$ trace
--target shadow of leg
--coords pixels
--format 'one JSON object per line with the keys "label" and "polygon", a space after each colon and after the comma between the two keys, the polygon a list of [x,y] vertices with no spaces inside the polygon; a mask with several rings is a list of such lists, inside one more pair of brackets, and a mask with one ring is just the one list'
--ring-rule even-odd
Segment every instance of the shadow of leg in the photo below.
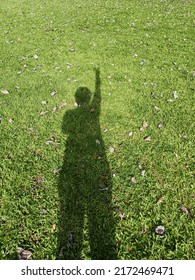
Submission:
{"label": "shadow of leg", "polygon": [[77,177],[73,172],[71,175],[71,171],[76,170],[70,166],[67,171],[64,167],[61,174],[60,185],[60,193],[61,207],[60,212],[59,235],[59,259],[75,260],[79,260],[81,257],[82,244],[83,236],[84,210],[84,201],[82,193],[82,186]]}

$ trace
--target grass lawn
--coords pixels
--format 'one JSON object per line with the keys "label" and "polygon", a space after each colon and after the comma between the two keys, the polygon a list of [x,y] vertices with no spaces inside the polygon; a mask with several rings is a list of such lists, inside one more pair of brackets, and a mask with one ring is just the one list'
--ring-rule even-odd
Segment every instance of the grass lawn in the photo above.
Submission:
{"label": "grass lawn", "polygon": [[0,259],[16,259],[18,246],[33,253],[29,259],[122,259],[195,259],[195,230],[194,139],[194,80],[195,76],[194,43],[194,18],[195,6],[192,0],[131,0],[101,0],[97,1],[85,0],[55,0],[51,1],[39,0],[1,0],[1,67],[0,98],[0,212]]}

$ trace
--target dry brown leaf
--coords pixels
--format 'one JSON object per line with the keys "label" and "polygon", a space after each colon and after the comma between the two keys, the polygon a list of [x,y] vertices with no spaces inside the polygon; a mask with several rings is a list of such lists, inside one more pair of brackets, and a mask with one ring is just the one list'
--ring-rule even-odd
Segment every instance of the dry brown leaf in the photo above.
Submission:
{"label": "dry brown leaf", "polygon": [[40,112],[40,115],[42,116],[48,113],[50,111],[44,111]]}
{"label": "dry brown leaf", "polygon": [[160,129],[163,128],[163,124],[161,123],[159,123],[157,127]]}
{"label": "dry brown leaf", "polygon": [[112,153],[116,150],[111,146],[108,147],[110,148],[108,148],[111,153]]}
{"label": "dry brown leaf", "polygon": [[161,225],[160,225],[156,227],[155,231],[158,235],[163,236],[163,235],[165,232],[165,227]]}
{"label": "dry brown leaf", "polygon": [[35,151],[35,155],[37,156],[41,155],[41,151],[42,150],[38,149],[36,150]]}
{"label": "dry brown leaf", "polygon": [[52,113],[56,112],[57,108],[57,106],[54,106],[52,110]]}
{"label": "dry brown leaf", "polygon": [[151,141],[151,137],[150,136],[146,136],[145,138],[144,136],[144,140],[147,142],[150,142]]}
{"label": "dry brown leaf", "polygon": [[47,145],[51,144],[52,142],[53,144],[53,140],[48,140],[44,143]]}
{"label": "dry brown leaf", "polygon": [[172,99],[168,99],[167,102],[173,102],[173,100]]}
{"label": "dry brown leaf", "polygon": [[39,184],[43,181],[43,177],[41,175],[37,176],[34,180],[35,182]]}
{"label": "dry brown leaf", "polygon": [[51,91],[51,96],[55,96],[57,93],[57,91],[53,91],[52,93]]}
{"label": "dry brown leaf", "polygon": [[35,54],[33,57],[36,61],[38,59],[38,55]]}
{"label": "dry brown leaf", "polygon": [[125,216],[122,212],[120,208],[118,207],[117,206],[114,210],[114,212],[116,212],[120,220],[124,220],[123,219]]}
{"label": "dry brown leaf", "polygon": [[43,105],[46,105],[48,102],[48,100],[44,101],[46,100],[41,101],[42,106]]}
{"label": "dry brown leaf", "polygon": [[164,196],[160,197],[156,203],[156,205],[158,205],[163,202],[164,198]]}
{"label": "dry brown leaf", "polygon": [[134,177],[132,177],[131,180],[132,183],[136,184],[137,182],[136,178]]}
{"label": "dry brown leaf", "polygon": [[27,260],[31,257],[32,253],[33,252],[24,249],[20,247],[18,247],[17,250],[17,256],[19,260]]}
{"label": "dry brown leaf", "polygon": [[7,90],[1,90],[0,92],[5,95],[10,93],[9,92],[8,90]]}
{"label": "dry brown leaf", "polygon": [[148,127],[149,125],[145,120],[142,125],[142,126],[144,129]]}
{"label": "dry brown leaf", "polygon": [[67,102],[66,101],[64,102],[60,105],[59,104],[59,109],[61,109],[65,107],[66,105],[67,107]]}
{"label": "dry brown leaf", "polygon": [[173,96],[176,100],[178,98],[177,91],[176,90],[172,92],[173,94]]}
{"label": "dry brown leaf", "polygon": [[54,169],[53,172],[55,174],[56,174],[60,172],[61,170],[61,168],[56,169],[58,168]]}
{"label": "dry brown leaf", "polygon": [[144,131],[149,125],[145,120],[140,128],[140,131]]}
{"label": "dry brown leaf", "polygon": [[187,215],[190,216],[190,209],[183,206],[179,206],[179,209]]}

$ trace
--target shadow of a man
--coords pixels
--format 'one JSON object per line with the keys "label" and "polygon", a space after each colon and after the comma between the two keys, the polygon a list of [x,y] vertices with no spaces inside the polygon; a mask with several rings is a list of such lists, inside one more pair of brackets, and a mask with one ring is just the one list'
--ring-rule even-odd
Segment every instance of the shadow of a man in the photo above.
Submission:
{"label": "shadow of a man", "polygon": [[89,258],[94,259],[116,259],[115,240],[115,224],[111,206],[112,196],[111,192],[112,186],[111,174],[107,158],[104,143],[102,138],[99,120],[101,100],[100,83],[100,70],[95,68],[96,74],[95,91],[93,96],[89,89],[85,87],[81,87],[76,90],[75,97],[78,107],[65,113],[63,120],[62,127],[63,132],[67,135],[67,140],[65,146],[64,160],[59,180],[59,194],[61,206],[60,212],[59,231],[59,244],[60,258],[65,259],[82,259],[82,250],[84,246],[84,240],[83,235],[85,235],[85,244],[87,236],[90,247]]}

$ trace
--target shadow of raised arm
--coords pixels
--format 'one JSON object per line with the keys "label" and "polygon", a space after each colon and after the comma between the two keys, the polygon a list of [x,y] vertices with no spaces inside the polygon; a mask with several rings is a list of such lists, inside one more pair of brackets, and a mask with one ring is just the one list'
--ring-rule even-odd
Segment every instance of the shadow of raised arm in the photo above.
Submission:
{"label": "shadow of raised arm", "polygon": [[100,72],[99,68],[94,68],[95,72],[95,90],[94,94],[93,99],[91,102],[91,109],[92,107],[99,116],[100,113],[101,97],[101,92],[100,88],[101,84],[100,77]]}

